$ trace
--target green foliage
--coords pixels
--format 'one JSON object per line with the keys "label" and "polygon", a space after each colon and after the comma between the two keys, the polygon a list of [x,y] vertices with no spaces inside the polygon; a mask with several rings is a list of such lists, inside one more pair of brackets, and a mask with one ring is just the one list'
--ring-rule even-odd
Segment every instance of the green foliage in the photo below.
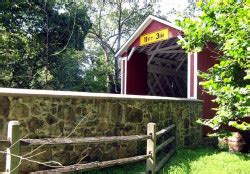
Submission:
{"label": "green foliage", "polygon": [[58,55],[55,61],[54,59],[54,64],[53,68],[51,68],[50,72],[53,76],[53,78],[48,81],[48,86],[53,86],[53,88],[58,89],[68,90],[81,91],[86,91],[86,89],[83,83],[84,80],[82,74],[83,76],[83,71],[81,67],[82,56],[83,57],[85,56],[84,55],[82,51],[76,51],[78,50],[68,48],[64,53],[59,56]]}
{"label": "green foliage", "polygon": [[[84,88],[86,91],[95,92],[107,92],[107,78],[108,74],[112,72],[111,66],[112,68],[113,66],[109,64],[98,50],[100,49],[92,50],[89,49],[85,51],[86,57],[87,58],[83,63],[83,67],[84,71],[83,76],[83,82]],[[86,40],[87,40],[88,43],[88,37]]]}
{"label": "green foliage", "polygon": [[43,0],[29,1],[5,1],[0,4],[0,28],[1,32],[0,37],[0,57],[0,86],[7,87],[29,88],[50,89],[73,90],[83,90],[80,65],[83,54],[78,52],[83,50],[84,46],[83,42],[88,31],[91,26],[86,7],[82,4],[71,2],[60,2],[55,0],[47,1]]}
{"label": "green foliage", "polygon": [[201,84],[208,93],[216,97],[214,102],[218,103],[217,112],[214,118],[206,120],[199,120],[199,122],[212,128],[221,131],[228,126],[231,126],[241,130],[250,130],[250,124],[244,121],[244,118],[250,113],[249,102],[249,93],[250,89],[249,82],[249,73],[247,77],[247,71],[249,71],[249,61],[247,56],[248,36],[249,23],[248,22],[248,15],[249,7],[244,0],[237,1],[231,0],[208,0],[204,1],[199,1],[197,4],[199,15],[194,18],[186,18],[182,21],[178,21],[179,25],[184,29],[185,36],[185,40],[180,41],[184,48],[188,51],[200,51],[209,44],[215,44],[217,48],[215,49],[219,63],[214,65],[207,73],[201,73],[201,77],[205,80]]}
{"label": "green foliage", "polygon": [[[40,0],[28,1],[23,0],[19,1],[5,1],[0,4],[0,45],[0,86],[8,87],[44,89],[67,90],[75,90],[97,92],[119,92],[120,84],[120,70],[118,57],[113,56],[119,49],[121,45],[134,31],[141,22],[151,13],[152,9],[150,5],[139,7],[136,3],[129,8],[122,2],[112,3],[83,3],[83,1],[76,1]],[[92,23],[90,22],[91,17]]]}
{"label": "green foliage", "polygon": [[[122,45],[133,33],[137,28],[149,14],[152,14],[153,10],[151,3],[140,6],[137,2],[126,3],[121,1],[117,2],[119,1],[111,3],[93,3],[89,4],[89,15],[93,23],[93,24],[86,38],[86,54],[87,58],[85,62],[92,66],[91,68],[88,68],[85,76],[85,84],[89,89],[90,91],[94,91],[116,93],[120,93],[120,68],[119,66],[120,62],[119,57],[115,57],[115,53],[120,49]],[[101,76],[94,75],[96,74]]]}

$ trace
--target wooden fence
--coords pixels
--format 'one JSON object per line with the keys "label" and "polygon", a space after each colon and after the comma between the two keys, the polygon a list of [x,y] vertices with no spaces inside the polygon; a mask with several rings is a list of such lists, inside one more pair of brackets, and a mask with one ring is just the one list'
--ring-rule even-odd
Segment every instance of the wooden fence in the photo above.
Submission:
{"label": "wooden fence", "polygon": [[[4,172],[14,174],[18,173],[19,166],[21,161],[19,160],[26,160],[20,156],[20,146],[58,145],[62,145],[69,144],[73,145],[96,143],[124,142],[132,141],[136,141],[147,140],[146,155],[143,155],[126,158],[100,162],[95,162],[83,164],[78,164],[67,166],[65,166],[47,170],[32,172],[33,173],[41,174],[56,173],[62,173],[74,171],[85,171],[95,169],[108,167],[118,165],[146,160],[146,173],[154,174],[159,171],[162,167],[172,155],[175,151],[175,135],[165,140],[159,145],[156,144],[156,139],[161,137],[165,134],[170,132],[175,126],[174,124],[166,128],[156,132],[156,123],[148,123],[147,128],[147,135],[116,136],[106,137],[95,137],[73,138],[55,138],[33,139],[20,139],[20,133],[19,129],[20,125],[18,121],[10,121],[8,124],[7,140],[0,140],[0,145],[4,143],[8,143],[8,147],[10,147],[6,149],[6,168]],[[164,149],[171,143],[173,144],[170,150],[164,157],[164,158],[157,162],[157,154]]]}

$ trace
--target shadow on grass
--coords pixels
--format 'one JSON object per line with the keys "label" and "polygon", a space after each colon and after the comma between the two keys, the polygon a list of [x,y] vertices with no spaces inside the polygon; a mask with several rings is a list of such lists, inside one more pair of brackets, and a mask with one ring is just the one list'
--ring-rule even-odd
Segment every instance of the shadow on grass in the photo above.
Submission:
{"label": "shadow on grass", "polygon": [[[219,151],[219,150],[211,148],[197,148],[195,149],[179,149],[170,159],[160,171],[159,173],[162,174],[188,174],[193,173],[191,166],[194,167],[194,163],[198,162],[195,167],[199,172],[203,171],[206,173],[207,168],[212,167],[214,167],[210,165],[210,166],[206,163],[210,163],[214,162],[210,160],[215,160],[214,156],[222,156],[228,154],[228,152]],[[90,172],[76,172],[79,174],[138,174],[146,171],[145,161],[135,163],[118,166],[107,168],[89,171]],[[228,161],[229,163],[233,163],[237,162],[236,160],[249,161],[250,163],[250,154],[232,154],[232,156],[236,156],[240,159],[231,159],[228,157],[224,158],[226,159],[220,158],[218,159],[221,160],[233,160],[235,161]],[[219,164],[218,170],[221,170],[224,164],[223,165]],[[239,173],[246,174],[243,172],[237,172]],[[240,166],[243,163],[239,163]],[[198,172],[193,172],[196,173]]]}
{"label": "shadow on grass", "polygon": [[146,162],[144,161],[139,162],[117,166],[107,168],[99,169],[83,172],[74,172],[72,173],[83,174],[139,174],[146,171]]}

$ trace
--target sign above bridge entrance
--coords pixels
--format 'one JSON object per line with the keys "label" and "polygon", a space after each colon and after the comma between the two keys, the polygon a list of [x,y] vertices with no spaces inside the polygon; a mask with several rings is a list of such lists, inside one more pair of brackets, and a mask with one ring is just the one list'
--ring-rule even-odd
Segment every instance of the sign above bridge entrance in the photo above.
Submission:
{"label": "sign above bridge entrance", "polygon": [[169,33],[168,29],[163,29],[161,30],[145,34],[141,36],[140,37],[140,46],[142,46],[154,43],[161,41],[166,40],[169,38]]}

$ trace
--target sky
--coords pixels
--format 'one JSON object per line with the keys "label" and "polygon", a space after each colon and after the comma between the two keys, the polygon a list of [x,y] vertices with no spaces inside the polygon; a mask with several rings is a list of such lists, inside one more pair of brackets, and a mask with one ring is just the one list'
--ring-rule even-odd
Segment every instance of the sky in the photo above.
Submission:
{"label": "sky", "polygon": [[160,2],[155,3],[158,5],[159,3],[161,11],[167,10],[171,10],[173,8],[177,9],[182,10],[188,5],[188,0],[159,0]]}
{"label": "sky", "polygon": [[[183,11],[188,5],[188,0],[160,0],[160,2],[156,5],[159,5],[160,8],[159,8],[161,12],[161,15],[167,15],[164,13],[166,13],[171,10],[173,9],[177,9],[177,11]],[[173,21],[176,19],[176,18],[177,17],[172,15],[170,18],[168,15],[168,20]]]}
{"label": "sky", "polygon": [[[166,15],[166,13],[173,9],[177,9],[178,11],[182,11],[187,7],[188,3],[189,0],[135,0],[133,1],[139,1],[140,4],[144,4],[142,3],[146,1],[149,2],[153,2],[154,4],[155,9],[156,11],[159,10],[161,11],[161,15]],[[175,19],[174,16],[171,16],[170,19],[168,15],[168,20],[169,18],[172,22]],[[128,1],[130,0],[128,0],[126,0]],[[133,0],[131,0],[132,2]]]}

